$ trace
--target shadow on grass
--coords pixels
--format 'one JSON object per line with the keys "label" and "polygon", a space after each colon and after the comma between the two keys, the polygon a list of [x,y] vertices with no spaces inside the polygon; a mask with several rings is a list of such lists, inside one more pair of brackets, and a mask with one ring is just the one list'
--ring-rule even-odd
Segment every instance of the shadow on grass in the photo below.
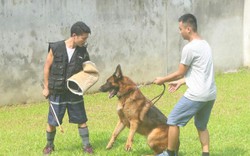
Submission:
{"label": "shadow on grass", "polygon": [[136,155],[153,154],[153,152],[149,147],[147,144],[146,139],[139,135],[135,135],[134,140],[131,151],[127,151],[125,150],[125,146],[127,139],[127,131],[125,131],[121,133],[116,140],[111,149],[107,150],[106,147],[108,143],[111,136],[111,133],[107,132],[106,134],[105,131],[102,135],[98,135],[101,137],[94,138],[93,141],[93,145],[95,149],[98,154],[115,155],[113,154],[120,155],[125,155],[132,156]]}

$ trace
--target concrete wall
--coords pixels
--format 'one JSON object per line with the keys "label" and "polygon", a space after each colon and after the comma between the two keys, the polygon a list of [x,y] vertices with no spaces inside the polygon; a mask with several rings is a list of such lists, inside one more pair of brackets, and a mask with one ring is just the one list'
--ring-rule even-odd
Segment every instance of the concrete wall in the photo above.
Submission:
{"label": "concrete wall", "polygon": [[169,60],[167,65],[171,70],[176,68],[176,64],[178,63],[180,58],[179,55],[183,46],[187,42],[182,40],[180,36],[178,37],[177,33],[178,33],[176,20],[184,13],[190,12],[197,16],[198,26],[198,30],[201,36],[208,41],[211,46],[213,51],[214,63],[216,71],[224,71],[233,70],[238,68],[243,65],[243,46],[242,48],[243,40],[243,20],[244,0],[233,0],[229,1],[225,0],[170,0],[168,3],[168,8],[167,12],[168,20],[168,30],[167,40],[168,56]]}
{"label": "concrete wall", "polygon": [[244,65],[250,67],[250,0],[245,0],[244,11],[244,24],[243,22],[244,26],[243,33],[244,37],[243,35],[244,41],[243,43],[244,47],[243,45],[244,51],[243,49],[244,55]]}
{"label": "concrete wall", "polygon": [[[250,53],[243,51],[243,37],[244,0],[208,0],[204,1],[196,0],[100,0],[43,0],[39,1],[31,0],[2,0],[0,4],[0,18],[1,22],[0,29],[0,45],[1,49],[0,54],[0,69],[1,73],[0,86],[0,105],[6,104],[35,102],[43,99],[41,92],[40,82],[43,76],[43,68],[44,62],[47,52],[47,42],[65,39],[69,38],[69,29],[74,22],[81,20],[91,27],[92,33],[88,41],[89,45],[88,49],[91,58],[96,64],[101,73],[100,80],[90,91],[95,91],[102,84],[109,75],[113,73],[117,64],[121,64],[124,74],[130,76],[134,81],[138,82],[151,81],[157,76],[161,76],[175,70],[179,62],[181,49],[186,42],[180,37],[178,27],[178,17],[184,13],[190,12],[196,14],[199,24],[199,29],[200,33],[211,45],[213,49],[215,65],[217,71],[224,71],[236,69],[242,66],[244,62],[243,57]],[[244,28],[250,23],[244,23]],[[244,39],[244,45],[247,45],[246,39]]]}

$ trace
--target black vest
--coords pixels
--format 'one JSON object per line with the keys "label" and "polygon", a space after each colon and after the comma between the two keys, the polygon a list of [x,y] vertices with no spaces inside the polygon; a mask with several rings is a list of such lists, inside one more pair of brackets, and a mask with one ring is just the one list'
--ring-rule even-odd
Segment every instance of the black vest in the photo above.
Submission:
{"label": "black vest", "polygon": [[49,50],[52,49],[53,55],[53,60],[49,75],[49,89],[51,94],[61,94],[68,90],[66,84],[66,80],[83,69],[82,65],[85,61],[89,61],[90,59],[86,47],[76,47],[76,48],[70,62],[68,62],[68,58],[65,41],[58,41],[60,42],[49,43]]}

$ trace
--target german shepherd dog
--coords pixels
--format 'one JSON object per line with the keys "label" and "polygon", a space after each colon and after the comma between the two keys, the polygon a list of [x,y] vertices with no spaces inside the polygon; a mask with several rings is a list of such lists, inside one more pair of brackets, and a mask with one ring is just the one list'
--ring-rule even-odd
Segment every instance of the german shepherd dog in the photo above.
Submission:
{"label": "german shepherd dog", "polygon": [[109,98],[117,96],[119,101],[117,109],[119,120],[105,149],[111,149],[116,139],[122,130],[126,127],[130,128],[128,137],[126,142],[125,149],[128,151],[132,149],[132,145],[134,136],[136,132],[147,137],[147,141],[149,146],[154,152],[154,154],[158,154],[163,152],[167,148],[168,142],[168,132],[167,117],[157,108],[153,105],[151,101],[146,98],[141,92],[137,86],[131,79],[126,76],[123,76],[120,65],[118,65],[115,72],[112,76],[107,79],[106,83],[101,86],[99,90],[102,92],[109,92]]}

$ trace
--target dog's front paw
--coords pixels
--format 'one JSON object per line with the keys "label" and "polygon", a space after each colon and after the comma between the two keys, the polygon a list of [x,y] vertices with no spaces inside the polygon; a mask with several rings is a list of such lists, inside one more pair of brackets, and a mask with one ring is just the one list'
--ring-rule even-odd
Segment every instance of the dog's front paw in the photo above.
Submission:
{"label": "dog's front paw", "polygon": [[107,151],[108,150],[112,148],[112,144],[108,144],[106,147]]}
{"label": "dog's front paw", "polygon": [[126,152],[127,151],[131,151],[132,149],[132,145],[130,144],[126,144],[125,147]]}

